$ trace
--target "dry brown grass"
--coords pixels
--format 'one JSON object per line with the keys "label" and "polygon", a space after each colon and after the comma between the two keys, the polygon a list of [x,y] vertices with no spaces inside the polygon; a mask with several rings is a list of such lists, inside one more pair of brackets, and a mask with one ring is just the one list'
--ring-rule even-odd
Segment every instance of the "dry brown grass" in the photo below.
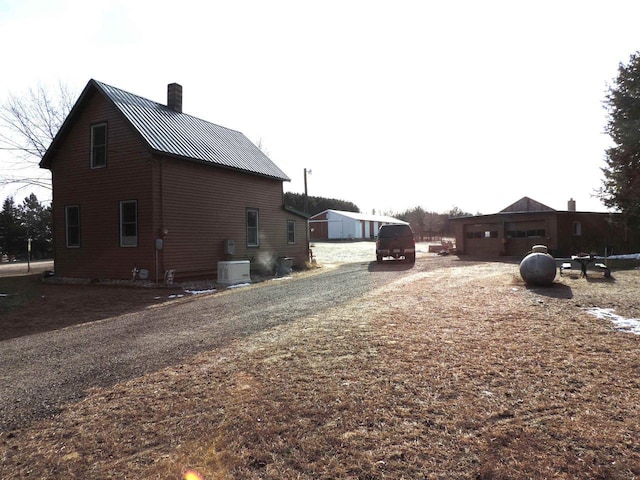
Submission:
{"label": "dry brown grass", "polygon": [[639,271],[616,272],[612,281],[566,278],[549,288],[529,289],[520,281],[515,264],[488,263],[414,274],[393,285],[392,291],[375,291],[345,307],[333,309],[234,343],[226,348],[195,357],[192,362],[109,388],[94,391],[85,401],[68,407],[61,415],[25,430],[3,435],[0,447],[0,478],[180,478],[187,469],[197,469],[205,479],[366,479],[469,478],[473,479],[576,478],[629,479],[640,476],[639,336],[614,331],[613,326],[586,313],[585,306],[615,307],[621,315],[640,317],[635,302],[640,295]]}

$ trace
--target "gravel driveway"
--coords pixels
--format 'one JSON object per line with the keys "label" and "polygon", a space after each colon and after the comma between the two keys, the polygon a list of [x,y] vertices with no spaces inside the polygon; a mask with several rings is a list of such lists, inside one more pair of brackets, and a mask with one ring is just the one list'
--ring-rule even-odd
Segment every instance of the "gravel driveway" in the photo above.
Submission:
{"label": "gravel driveway", "polygon": [[[0,372],[0,430],[20,429],[34,421],[57,413],[63,404],[83,398],[90,387],[104,387],[172,365],[179,364],[192,355],[225,345],[232,341],[313,313],[321,312],[323,308],[334,307],[390,282],[416,269],[432,268],[418,262],[415,267],[402,262],[389,262],[376,266],[371,241],[351,244],[314,244],[314,253],[319,262],[327,267],[282,279],[161,305],[138,312],[40,334],[25,336],[0,342],[0,364],[5,367]],[[432,259],[438,263],[445,259]]]}

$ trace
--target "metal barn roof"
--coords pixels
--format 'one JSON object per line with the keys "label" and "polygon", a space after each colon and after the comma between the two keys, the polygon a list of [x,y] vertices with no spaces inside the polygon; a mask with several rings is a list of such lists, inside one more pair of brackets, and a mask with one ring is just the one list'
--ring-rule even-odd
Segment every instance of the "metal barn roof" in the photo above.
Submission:
{"label": "metal barn roof", "polygon": [[[158,153],[207,163],[289,182],[289,177],[255,145],[239,131],[232,130],[175,110],[169,107],[95,80],[90,80],[75,106],[81,104],[91,87],[97,88],[126,118],[152,150]],[[47,165],[43,158],[43,165]]]}
{"label": "metal barn roof", "polygon": [[312,222],[314,218],[326,213],[330,213],[349,218],[359,221],[367,221],[383,223],[405,224],[409,223],[390,216],[361,213],[329,209],[314,215],[310,218]]}

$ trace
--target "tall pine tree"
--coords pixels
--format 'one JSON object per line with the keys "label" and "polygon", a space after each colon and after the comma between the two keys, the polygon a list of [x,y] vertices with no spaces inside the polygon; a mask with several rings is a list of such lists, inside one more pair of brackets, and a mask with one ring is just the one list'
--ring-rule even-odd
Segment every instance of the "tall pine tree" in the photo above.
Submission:
{"label": "tall pine tree", "polygon": [[629,62],[625,65],[621,63],[618,69],[618,75],[614,83],[609,88],[605,103],[609,116],[606,131],[614,142],[614,146],[606,150],[606,165],[603,169],[604,179],[598,195],[606,206],[620,210],[626,218],[628,225],[635,229],[640,229],[640,52],[635,52],[630,58]]}
{"label": "tall pine tree", "polygon": [[31,248],[32,258],[37,259],[41,259],[51,255],[52,247],[51,208],[45,206],[39,202],[35,194],[31,193],[30,196],[25,198],[20,209],[20,216],[26,237],[31,238]]}
{"label": "tall pine tree", "polygon": [[22,224],[20,213],[20,209],[16,206],[13,197],[7,197],[3,203],[2,209],[0,212],[0,250],[9,257],[24,256],[27,252],[25,230]]}

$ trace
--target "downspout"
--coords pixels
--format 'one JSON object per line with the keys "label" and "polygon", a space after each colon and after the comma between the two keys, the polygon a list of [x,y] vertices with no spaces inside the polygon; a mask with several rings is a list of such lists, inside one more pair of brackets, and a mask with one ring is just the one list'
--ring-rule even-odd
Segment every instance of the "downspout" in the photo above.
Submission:
{"label": "downspout", "polygon": [[163,160],[161,156],[158,160],[159,166],[159,194],[160,224],[160,235],[158,238],[159,242],[156,240],[155,251],[155,257],[156,263],[155,267],[156,275],[156,284],[159,284],[159,277],[160,263],[163,263],[163,255],[160,259],[161,252],[164,252],[164,237],[167,230],[165,226],[164,209],[164,190],[163,185],[164,181],[163,170]]}

